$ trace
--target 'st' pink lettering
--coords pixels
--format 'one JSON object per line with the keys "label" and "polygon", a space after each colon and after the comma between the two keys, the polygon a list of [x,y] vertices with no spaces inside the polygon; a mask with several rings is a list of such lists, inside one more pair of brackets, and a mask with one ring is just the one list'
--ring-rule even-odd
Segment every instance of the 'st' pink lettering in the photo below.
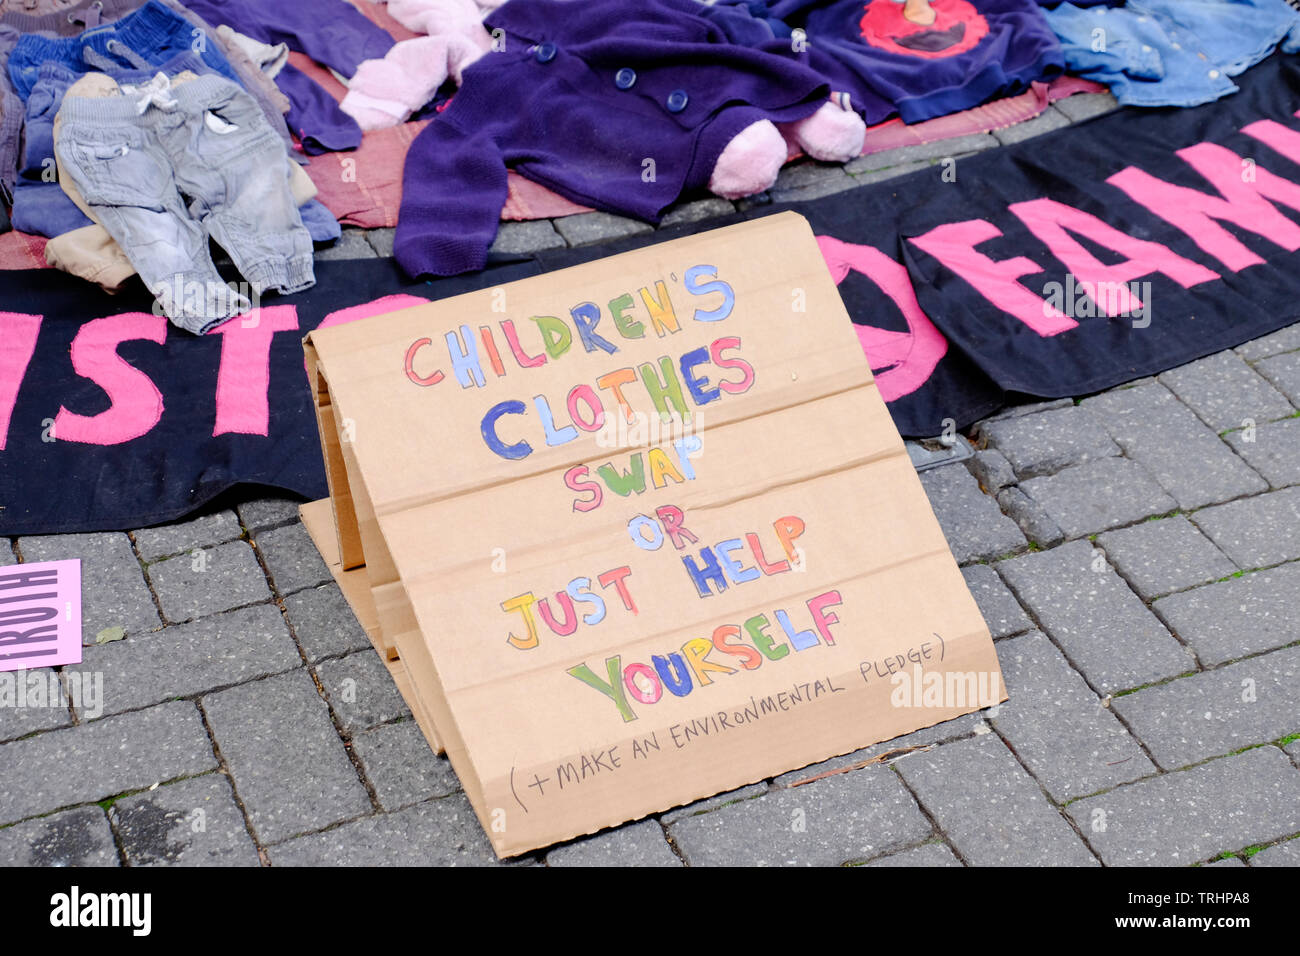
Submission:
{"label": "'st' pink lettering", "polygon": [[34,353],[43,316],[0,311],[0,451],[4,450],[13,412],[21,384]]}
{"label": "'st' pink lettering", "polygon": [[168,324],[165,317],[136,312],[95,319],[84,324],[73,340],[70,350],[74,371],[103,388],[110,401],[110,408],[92,416],[83,416],[61,407],[55,418],[54,433],[57,440],[100,445],[114,445],[135,439],[149,432],[161,418],[164,408],[162,395],[148,375],[128,363],[117,354],[117,349],[122,342],[142,339],[161,345],[165,342]]}
{"label": "'st' pink lettering", "polygon": [[234,321],[224,323],[212,331],[223,336],[215,399],[216,411],[213,436],[231,433],[267,436],[269,432],[268,394],[270,370],[270,350],[274,333],[299,329],[295,306],[282,305],[256,309]]}

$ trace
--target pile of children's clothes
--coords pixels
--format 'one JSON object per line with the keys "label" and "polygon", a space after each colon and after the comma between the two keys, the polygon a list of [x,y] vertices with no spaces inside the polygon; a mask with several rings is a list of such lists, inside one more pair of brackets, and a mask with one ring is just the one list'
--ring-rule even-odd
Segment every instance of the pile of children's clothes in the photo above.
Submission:
{"label": "pile of children's clothes", "polygon": [[[1237,89],[1230,79],[1277,48],[1300,48],[1300,14],[1282,0],[631,0],[386,0],[72,0],[0,0],[0,192],[12,205],[13,228],[47,237],[46,262],[112,290],[138,273],[176,324],[200,333],[249,308],[250,295],[301,290],[313,283],[313,243],[338,238],[340,226],[301,167],[324,152],[355,149],[413,119],[433,119],[399,144],[405,164],[394,251],[407,273],[444,275],[479,269],[486,263],[514,172],[570,202],[654,222],[681,197],[706,190],[732,199],[767,190],[792,154],[840,163],[862,153],[867,126],[892,119],[912,124],[965,111],[1071,72],[1108,84],[1126,105],[1195,105]],[[209,258],[209,239],[224,247],[247,287],[228,287]]]}
{"label": "pile of children's clothes", "polygon": [[48,237],[47,262],[113,290],[138,273],[176,325],[201,333],[248,309],[249,297],[220,278],[209,252],[209,238],[226,250],[252,294],[296,292],[313,284],[313,241],[331,241],[341,234],[334,216],[314,199],[316,188],[296,160],[304,152],[356,148],[362,131],[319,86],[287,62],[289,49],[302,51],[350,75],[362,61],[384,56],[395,41],[345,1],[269,4],[245,0],[81,0],[0,0],[0,183],[15,229]]}

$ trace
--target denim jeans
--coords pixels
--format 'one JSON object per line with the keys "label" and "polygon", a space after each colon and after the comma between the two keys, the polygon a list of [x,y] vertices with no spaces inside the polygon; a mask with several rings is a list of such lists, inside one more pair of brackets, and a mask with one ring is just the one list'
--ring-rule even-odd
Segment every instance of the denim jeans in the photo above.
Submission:
{"label": "denim jeans", "polygon": [[249,300],[226,287],[207,252],[209,237],[225,249],[256,295],[270,288],[286,294],[314,285],[312,242],[292,196],[284,148],[251,98],[234,83],[210,74],[158,92],[140,113],[138,96],[129,93],[106,98],[67,96],[62,107],[56,149],[59,163],[107,231],[116,240],[174,324],[201,334],[249,308]]}
{"label": "denim jeans", "polygon": [[203,31],[155,0],[150,0],[144,6],[120,20],[90,29],[72,37],[49,37],[36,34],[25,34],[19,38],[8,58],[8,73],[11,86],[19,97],[26,100],[39,77],[41,64],[52,61],[76,73],[117,69],[145,69],[159,66],[177,54],[196,53],[212,71],[237,82],[235,73],[217,44],[209,40]]}
{"label": "denim jeans", "polygon": [[[92,224],[59,186],[54,175],[54,121],[68,88],[83,75],[54,62],[40,65],[37,79],[27,99],[24,144],[17,183],[12,197],[14,229],[51,238]],[[185,70],[208,72],[207,67],[197,55],[188,51],[171,58],[159,69],[169,75]],[[147,82],[154,75],[151,71],[123,70],[107,74],[122,83]]]}

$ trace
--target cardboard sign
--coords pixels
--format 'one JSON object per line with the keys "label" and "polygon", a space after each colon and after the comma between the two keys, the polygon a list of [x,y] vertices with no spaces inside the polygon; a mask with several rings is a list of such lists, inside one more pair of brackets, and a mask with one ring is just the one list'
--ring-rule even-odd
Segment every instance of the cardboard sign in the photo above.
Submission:
{"label": "cardboard sign", "polygon": [[0,671],[24,670],[49,666],[82,662],[80,560],[71,559],[51,562],[27,563],[0,568]]}
{"label": "cardboard sign", "polygon": [[782,214],[312,334],[304,343],[314,384],[343,570],[365,567],[382,653],[396,652],[498,855],[511,856],[804,766],[1005,700],[993,645],[886,410],[811,230],[801,216]]}
{"label": "cardboard sign", "polygon": [[381,639],[377,614],[364,567],[343,569],[332,505],[328,498],[301,505],[299,512],[304,526],[362,627],[384,662],[397,688],[411,710],[417,724],[435,752],[440,754],[444,752],[430,717],[424,710],[413,690],[405,667],[397,655],[386,651]]}

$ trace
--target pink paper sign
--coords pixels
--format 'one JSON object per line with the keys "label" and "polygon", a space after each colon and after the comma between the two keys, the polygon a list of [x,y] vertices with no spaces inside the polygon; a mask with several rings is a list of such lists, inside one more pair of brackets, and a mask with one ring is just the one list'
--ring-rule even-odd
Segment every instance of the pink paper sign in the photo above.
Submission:
{"label": "pink paper sign", "polygon": [[82,662],[81,625],[81,565],[78,559],[50,562],[26,563],[0,568],[0,672]]}

